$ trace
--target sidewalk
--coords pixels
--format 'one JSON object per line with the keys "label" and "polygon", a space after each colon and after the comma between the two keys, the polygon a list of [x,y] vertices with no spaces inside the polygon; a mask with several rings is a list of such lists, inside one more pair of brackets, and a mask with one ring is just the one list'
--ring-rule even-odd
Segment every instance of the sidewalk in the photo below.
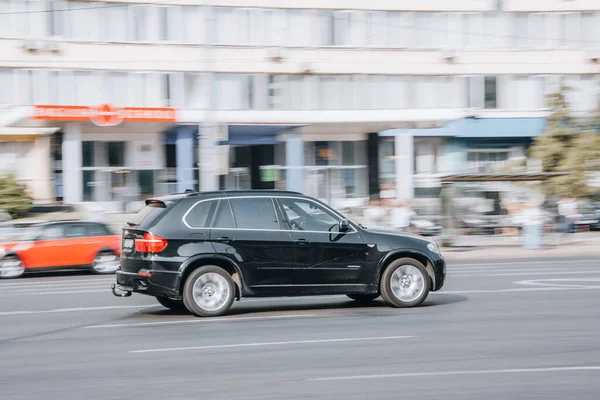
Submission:
{"label": "sidewalk", "polygon": [[519,237],[502,238],[482,237],[473,239],[461,237],[456,242],[463,245],[442,248],[442,253],[448,261],[461,260],[491,260],[529,258],[558,258],[581,257],[595,257],[600,259],[600,232],[583,232],[581,233],[569,234],[559,242],[555,237],[548,237],[544,239],[545,248],[533,250],[523,249]]}
{"label": "sidewalk", "polygon": [[[600,257],[600,232],[583,232],[567,235],[559,242],[556,237],[550,235],[544,238],[545,248],[536,250],[528,250],[521,248],[521,236],[511,236],[507,237],[467,235],[457,237],[453,247],[441,247],[442,253],[448,261],[463,260],[471,260],[476,261],[527,258],[557,258],[580,257]],[[129,219],[133,218],[135,214],[116,214],[104,213],[101,218],[118,234]],[[428,239],[436,240],[435,236]]]}

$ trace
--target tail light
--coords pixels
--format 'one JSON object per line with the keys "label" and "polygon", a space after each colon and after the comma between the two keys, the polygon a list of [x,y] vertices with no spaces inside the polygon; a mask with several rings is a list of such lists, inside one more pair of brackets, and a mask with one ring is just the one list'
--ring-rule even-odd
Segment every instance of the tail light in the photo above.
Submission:
{"label": "tail light", "polygon": [[141,239],[136,239],[135,242],[136,251],[144,253],[159,253],[165,249],[168,243],[167,240],[159,236],[149,233],[144,233],[143,238]]}

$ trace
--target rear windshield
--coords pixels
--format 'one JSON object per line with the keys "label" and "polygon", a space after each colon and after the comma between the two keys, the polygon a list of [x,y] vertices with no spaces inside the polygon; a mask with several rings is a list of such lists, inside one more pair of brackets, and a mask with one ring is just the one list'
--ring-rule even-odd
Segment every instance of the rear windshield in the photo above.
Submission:
{"label": "rear windshield", "polygon": [[142,224],[147,227],[153,225],[167,210],[167,206],[163,203],[151,203],[138,212],[133,219],[129,220],[127,224],[134,226],[141,226]]}

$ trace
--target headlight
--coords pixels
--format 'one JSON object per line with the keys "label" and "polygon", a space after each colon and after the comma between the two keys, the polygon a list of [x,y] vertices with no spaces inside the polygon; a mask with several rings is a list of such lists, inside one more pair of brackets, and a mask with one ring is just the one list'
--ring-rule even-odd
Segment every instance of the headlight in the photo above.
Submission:
{"label": "headlight", "polygon": [[434,253],[439,254],[440,254],[439,248],[438,247],[435,243],[431,242],[427,245],[428,250]]}

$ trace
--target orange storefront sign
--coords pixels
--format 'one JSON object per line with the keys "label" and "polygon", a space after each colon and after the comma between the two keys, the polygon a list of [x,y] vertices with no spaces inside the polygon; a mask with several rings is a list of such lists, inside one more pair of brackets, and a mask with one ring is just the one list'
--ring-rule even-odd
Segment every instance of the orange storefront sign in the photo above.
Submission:
{"label": "orange storefront sign", "polygon": [[109,104],[104,104],[99,106],[67,106],[45,105],[36,105],[33,119],[42,120],[77,121],[90,121],[99,126],[114,126],[124,122],[176,122],[176,113],[174,108],[121,107],[115,107]]}

